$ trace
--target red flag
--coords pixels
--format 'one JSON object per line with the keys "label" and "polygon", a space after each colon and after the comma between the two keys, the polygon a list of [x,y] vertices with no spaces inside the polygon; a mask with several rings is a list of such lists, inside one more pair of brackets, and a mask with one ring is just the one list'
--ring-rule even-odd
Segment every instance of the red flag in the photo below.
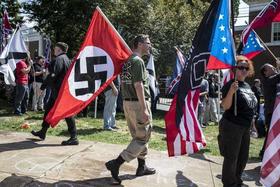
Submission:
{"label": "red flag", "polygon": [[62,119],[76,114],[80,111],[97,97],[116,77],[120,73],[122,65],[129,57],[132,53],[129,48],[98,6],[94,12],[94,13],[89,27],[84,41],[78,53],[72,63],[65,77],[59,92],[59,94],[53,107],[45,119],[51,124],[52,128]]}
{"label": "red flag", "polygon": [[243,41],[244,47],[246,43],[249,35],[252,30],[256,30],[255,29],[264,27],[273,22],[280,22],[280,0],[273,0],[268,4],[264,7],[264,8],[255,18],[250,24],[249,26],[245,28],[242,34],[243,38]]}
{"label": "red flag", "polygon": [[4,34],[10,34],[8,33],[12,32],[12,28],[9,22],[8,13],[6,9],[4,10],[3,19],[2,17],[3,21],[3,26]]}
{"label": "red flag", "polygon": [[275,103],[275,108],[273,113],[269,131],[268,134],[266,146],[265,151],[262,162],[261,171],[261,182],[264,186],[279,187],[280,185],[280,132],[280,92],[278,87],[278,91]]}

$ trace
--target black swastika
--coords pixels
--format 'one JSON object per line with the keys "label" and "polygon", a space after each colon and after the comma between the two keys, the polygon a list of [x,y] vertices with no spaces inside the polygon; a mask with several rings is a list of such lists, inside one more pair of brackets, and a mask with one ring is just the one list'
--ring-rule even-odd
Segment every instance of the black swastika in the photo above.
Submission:
{"label": "black swastika", "polygon": [[77,82],[84,81],[88,81],[88,88],[80,88],[75,90],[76,97],[77,96],[84,95],[89,93],[93,93],[95,90],[95,81],[97,80],[101,80],[101,85],[106,81],[107,77],[107,71],[99,72],[94,72],[94,65],[105,64],[107,63],[107,59],[106,56],[98,56],[94,57],[86,57],[86,61],[87,73],[83,73],[83,75],[80,70],[80,59],[77,59],[75,66],[75,74],[74,81]]}

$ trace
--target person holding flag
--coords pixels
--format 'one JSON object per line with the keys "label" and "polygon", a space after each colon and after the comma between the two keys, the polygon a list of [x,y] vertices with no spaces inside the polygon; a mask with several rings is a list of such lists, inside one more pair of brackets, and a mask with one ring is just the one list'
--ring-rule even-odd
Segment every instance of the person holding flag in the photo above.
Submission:
{"label": "person holding flag", "polygon": [[[51,88],[51,95],[46,107],[45,106],[45,111],[41,130],[37,131],[31,131],[31,134],[38,137],[43,140],[45,139],[47,131],[50,126],[50,124],[46,121],[46,117],[54,105],[60,88],[71,62],[67,56],[66,54],[68,49],[68,45],[67,44],[62,42],[58,42],[55,46],[54,50],[54,54],[56,57],[55,61],[52,62],[48,68],[49,68],[49,73],[45,80],[44,81],[41,87],[41,93],[42,95],[44,89],[48,86],[52,87]],[[68,127],[68,131],[70,135],[70,139],[61,143],[63,145],[78,145],[79,143],[77,136],[76,126],[75,122],[74,117],[67,117],[65,119]]]}
{"label": "person holding flag", "polygon": [[[257,100],[249,84],[245,82],[246,78],[254,74],[254,70],[253,66],[252,61],[248,60],[245,56],[237,56],[236,76],[236,80],[232,79],[232,80],[225,84],[221,91],[222,93],[222,100],[221,105],[225,111],[221,120],[220,120],[218,140],[219,147],[220,153],[224,158],[222,172],[222,179],[223,185],[227,187],[232,186],[241,186],[243,182],[241,178],[243,170],[244,170],[247,162],[249,153],[250,137],[250,127],[256,110],[257,104]],[[237,105],[234,104],[234,97],[235,93],[237,96]],[[235,107],[237,107],[237,116],[235,113]]]}
{"label": "person holding flag", "polygon": [[[276,97],[277,84],[280,83],[280,74],[275,67],[268,63],[266,63],[260,68],[260,72],[262,77],[261,81],[263,86],[264,106],[265,122],[267,129],[265,138],[263,146],[258,156],[262,159],[264,153],[267,140],[267,137],[270,126],[272,116],[274,108],[274,105]],[[279,69],[280,65],[280,62],[277,61],[276,63]]]}
{"label": "person holding flag", "polygon": [[150,168],[146,166],[145,160],[148,150],[148,142],[150,138],[152,127],[152,115],[150,109],[150,95],[148,83],[148,74],[146,70],[144,62],[142,58],[143,55],[148,55],[151,47],[149,36],[141,34],[136,37],[133,42],[133,53],[123,67],[121,75],[121,90],[123,98],[123,103],[124,111],[127,122],[132,138],[132,140],[126,149],[122,151],[120,155],[115,159],[109,161],[105,164],[107,169],[111,172],[112,177],[120,184],[121,180],[118,175],[120,166],[125,162],[129,162],[137,157],[138,161],[138,167],[136,172],[136,176],[150,175],[156,172],[154,168]]}

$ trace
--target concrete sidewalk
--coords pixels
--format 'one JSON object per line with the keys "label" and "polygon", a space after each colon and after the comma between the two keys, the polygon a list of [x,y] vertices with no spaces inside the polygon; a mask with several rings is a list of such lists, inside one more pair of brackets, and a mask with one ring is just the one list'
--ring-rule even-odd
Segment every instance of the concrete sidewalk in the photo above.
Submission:
{"label": "concrete sidewalk", "polygon": [[[45,141],[35,141],[30,134],[0,131],[0,187],[61,187],[80,187],[99,186],[101,187],[112,186],[110,174],[104,166],[105,162],[116,157],[125,146],[85,141],[80,141],[80,146],[61,146],[60,142],[66,138],[54,137],[47,137]],[[206,156],[197,154],[191,157],[184,156],[173,158],[169,158],[166,152],[155,151],[151,150],[148,157],[148,165],[157,169],[157,173],[151,176],[135,177],[137,162],[133,161],[125,164],[121,167],[120,174],[122,180],[122,186],[135,187],[179,187],[196,186],[203,187],[222,186],[220,178],[221,178],[222,157],[218,157]],[[244,183],[250,186],[262,186],[259,182],[259,177],[260,163],[248,163],[243,177]]]}

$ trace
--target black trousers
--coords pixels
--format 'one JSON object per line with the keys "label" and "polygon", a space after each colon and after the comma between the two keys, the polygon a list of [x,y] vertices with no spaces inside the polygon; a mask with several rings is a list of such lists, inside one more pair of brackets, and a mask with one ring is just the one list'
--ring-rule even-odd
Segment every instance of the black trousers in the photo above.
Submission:
{"label": "black trousers", "polygon": [[268,113],[270,114],[266,114],[265,117],[265,123],[267,128],[266,131],[265,138],[262,148],[260,152],[261,156],[263,156],[265,149],[266,144],[269,130],[272,117],[272,113]]}
{"label": "black trousers", "polygon": [[[50,126],[50,124],[45,120],[47,115],[48,115],[49,112],[52,108],[54,104],[56,99],[51,95],[48,101],[46,106],[45,107],[45,111],[43,119],[42,128],[42,130],[45,134]],[[68,132],[69,132],[71,138],[76,138],[77,134],[76,126],[74,117],[72,115],[71,117],[65,118],[68,128]]]}
{"label": "black trousers", "polygon": [[241,177],[246,165],[248,158],[249,152],[250,138],[249,127],[245,127],[237,125],[226,119],[222,118],[220,122],[219,129],[218,141],[220,152],[224,159],[222,171],[222,181],[224,187],[236,187],[241,185],[242,181]]}

